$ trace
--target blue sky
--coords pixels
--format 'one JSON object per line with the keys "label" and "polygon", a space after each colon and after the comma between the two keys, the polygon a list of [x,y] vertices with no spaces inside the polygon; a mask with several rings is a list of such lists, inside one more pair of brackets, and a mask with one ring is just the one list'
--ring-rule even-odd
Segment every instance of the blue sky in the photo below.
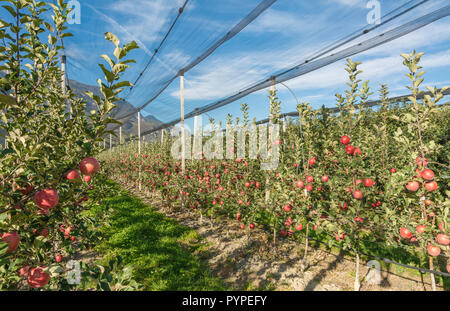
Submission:
{"label": "blue sky", "polygon": [[[370,10],[365,7],[369,0],[278,0],[275,4],[235,37],[220,47],[203,62],[185,75],[186,113],[197,107],[224,98],[268,77],[272,74],[302,62],[310,55],[327,45],[367,25],[366,17]],[[142,48],[131,55],[137,62],[125,77],[133,82],[168,28],[184,0],[99,0],[93,1],[81,0],[81,24],[69,26],[76,37],[66,40],[70,78],[92,85],[100,74],[95,64],[100,61],[99,55],[106,52],[112,54],[112,46],[103,39],[103,32],[112,31],[123,41],[136,40]],[[210,46],[253,9],[261,0],[191,0],[166,44],[128,99],[134,105],[141,105],[158,90],[162,83]],[[423,65],[426,72],[424,85],[441,86],[450,85],[450,18],[446,17],[413,33],[381,46],[352,57],[353,61],[362,61],[362,80],[369,80],[373,91],[377,91],[380,83],[388,83],[392,96],[405,94],[408,81],[400,54],[414,50],[424,52]],[[335,106],[334,94],[345,90],[346,74],[343,60],[316,71],[286,82],[301,101],[309,101],[315,108],[324,105],[330,107]],[[259,120],[267,117],[269,104],[266,90],[255,93],[207,115],[223,121],[228,113],[239,117],[240,103],[245,102],[250,105],[250,116]],[[177,79],[167,90],[144,110],[144,115],[151,114],[163,121],[168,121],[179,117],[179,83]],[[390,29],[448,4],[445,0],[430,0],[427,4],[380,29],[378,33]],[[284,86],[277,85],[283,112],[295,111],[296,102]],[[386,0],[380,1],[382,15],[407,2],[407,0]],[[374,34],[368,34],[359,41],[367,39]]]}

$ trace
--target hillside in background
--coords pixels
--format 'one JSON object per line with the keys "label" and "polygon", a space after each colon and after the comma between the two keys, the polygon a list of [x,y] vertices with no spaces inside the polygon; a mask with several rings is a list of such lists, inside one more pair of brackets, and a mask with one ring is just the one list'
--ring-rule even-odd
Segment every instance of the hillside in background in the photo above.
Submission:
{"label": "hillside in background", "polygon": [[[98,87],[81,83],[77,81],[73,80],[69,80],[69,87],[80,97],[86,100],[87,104],[86,107],[86,111],[89,112],[92,110],[97,110],[97,109],[94,103],[84,92],[90,91],[96,95],[101,96],[101,94]],[[137,137],[137,116],[136,114],[131,117],[120,121],[123,123],[122,130],[124,137],[129,137],[130,133]],[[118,108],[114,109],[112,116],[113,118],[118,115],[124,115],[130,113],[136,109],[127,101],[122,100],[117,103]],[[160,125],[164,123],[151,115],[149,115],[141,118],[141,127],[142,131],[147,130]],[[4,72],[0,71],[0,78],[4,76]],[[1,139],[1,144],[4,144],[3,139]]]}
{"label": "hillside in background", "polygon": [[[86,100],[87,104],[86,107],[86,111],[97,110],[95,105],[93,101],[84,93],[88,91],[92,92],[96,95],[101,96],[101,94],[98,87],[81,83],[77,81],[73,80],[69,80],[69,87],[80,97]],[[131,117],[120,121],[123,123],[122,130],[124,137],[131,135],[129,134],[137,135],[137,116],[136,114]],[[119,107],[113,111],[112,117],[119,115],[124,115],[134,111],[136,109],[127,101],[122,100],[115,104]],[[160,125],[163,123],[152,115],[149,115],[141,118],[141,129],[147,130]]]}

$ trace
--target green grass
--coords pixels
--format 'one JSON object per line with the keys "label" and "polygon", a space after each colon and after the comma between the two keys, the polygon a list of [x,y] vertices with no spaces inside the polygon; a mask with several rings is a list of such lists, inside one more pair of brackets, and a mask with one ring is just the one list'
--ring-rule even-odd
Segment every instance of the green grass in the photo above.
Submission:
{"label": "green grass", "polygon": [[120,191],[117,187],[117,194],[103,200],[103,205],[106,205],[111,212],[108,223],[100,228],[102,238],[100,244],[94,249],[105,257],[101,260],[105,262],[118,256],[122,257],[123,265],[131,265],[134,270],[133,278],[137,283],[142,284],[144,290],[225,290],[229,289],[220,279],[213,277],[209,269],[200,259],[207,255],[208,250],[197,232],[176,222],[159,213],[155,209],[124,191]]}

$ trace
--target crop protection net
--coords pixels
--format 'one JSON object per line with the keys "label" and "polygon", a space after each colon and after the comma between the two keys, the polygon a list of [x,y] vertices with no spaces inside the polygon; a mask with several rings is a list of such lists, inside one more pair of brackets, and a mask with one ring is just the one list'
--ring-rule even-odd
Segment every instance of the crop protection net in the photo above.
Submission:
{"label": "crop protection net", "polygon": [[[284,82],[293,88],[299,97],[303,99],[308,78],[313,78],[324,69],[339,65],[344,76],[343,61],[350,56],[370,60],[377,49],[383,55],[384,50],[397,48],[399,40],[417,31],[432,31],[436,24],[444,28],[449,22],[450,7],[445,0],[421,0],[379,1],[382,14],[378,22],[368,23],[370,9],[365,5],[372,1],[361,0],[359,5],[344,5],[338,1],[321,0],[313,2],[305,1],[260,0],[238,1],[175,0],[169,1],[80,1],[81,22],[69,25],[69,30],[75,36],[64,40],[69,86],[80,92],[96,89],[96,78],[104,76],[97,64],[101,54],[111,54],[113,46],[103,38],[105,32],[110,31],[116,34],[123,43],[135,40],[141,48],[132,52],[130,56],[136,61],[122,78],[133,83],[133,87],[125,90],[123,94],[124,99],[114,113],[114,117],[124,123],[137,122],[137,111],[142,115],[141,134],[145,135],[176,125],[180,120],[179,75],[184,74],[185,119],[189,120],[197,114],[223,121],[228,114],[239,114],[239,103],[246,102],[256,119],[264,119],[268,115],[267,89],[274,83]],[[283,86],[279,85],[279,96],[282,100],[284,113],[295,110],[295,105],[290,94]],[[335,107],[332,101],[321,101],[316,106]],[[337,87],[325,90],[333,96]],[[397,95],[403,95],[404,91],[398,91]]]}

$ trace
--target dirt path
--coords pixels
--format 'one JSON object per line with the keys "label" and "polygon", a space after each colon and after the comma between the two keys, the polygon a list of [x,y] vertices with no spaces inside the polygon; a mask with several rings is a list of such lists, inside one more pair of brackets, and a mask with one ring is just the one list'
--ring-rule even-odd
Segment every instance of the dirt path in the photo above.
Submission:
{"label": "dirt path", "polygon": [[[169,210],[162,207],[161,198],[156,194],[140,193],[134,189],[128,189],[136,196],[170,218],[175,219],[180,223],[196,230],[203,238],[209,249],[208,253],[202,255],[214,274],[222,279],[236,289],[245,290],[280,290],[309,291],[353,291],[355,265],[354,258],[343,253],[315,248],[308,253],[308,267],[301,273],[301,261],[304,251],[302,246],[292,241],[283,241],[274,254],[268,235],[260,229],[254,229],[249,242],[246,233],[239,228],[236,222],[232,222],[228,219],[215,219],[212,227],[210,220],[206,218],[201,219],[196,213],[185,209]],[[416,291],[431,290],[430,278],[428,274],[419,276],[411,273],[400,273],[396,271],[381,271],[382,282],[378,285],[371,285],[363,280],[369,271],[364,261],[360,266],[361,290],[366,291]],[[442,286],[438,285],[437,290],[443,290]]]}

